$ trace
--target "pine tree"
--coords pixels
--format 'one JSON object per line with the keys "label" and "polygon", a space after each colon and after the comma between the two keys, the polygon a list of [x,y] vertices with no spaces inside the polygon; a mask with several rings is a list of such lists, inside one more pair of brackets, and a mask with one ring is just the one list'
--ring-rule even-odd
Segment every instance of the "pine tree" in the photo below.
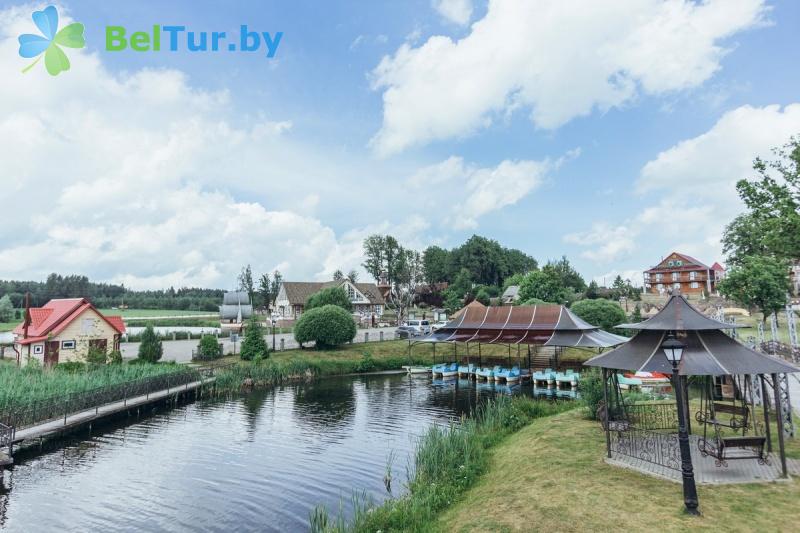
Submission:
{"label": "pine tree", "polygon": [[154,330],[152,325],[148,324],[141,336],[141,340],[138,352],[138,358],[147,362],[154,363],[160,360],[163,354],[163,346],[158,334]]}

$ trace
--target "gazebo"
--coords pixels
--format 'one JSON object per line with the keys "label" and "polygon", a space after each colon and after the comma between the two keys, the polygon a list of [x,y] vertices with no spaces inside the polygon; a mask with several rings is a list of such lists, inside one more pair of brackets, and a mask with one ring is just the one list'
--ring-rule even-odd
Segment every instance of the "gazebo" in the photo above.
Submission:
{"label": "gazebo", "polygon": [[[777,433],[781,471],[772,466],[770,456],[773,446],[770,424],[769,388],[773,389],[774,408],[780,429],[781,398],[778,375],[800,371],[796,366],[785,361],[756,351],[738,342],[722,331],[739,326],[711,319],[690,305],[683,296],[677,294],[670,297],[663,309],[650,319],[634,324],[625,324],[620,327],[639,331],[627,344],[586,361],[584,366],[601,368],[605,406],[601,415],[605,432],[608,459],[650,473],[676,478],[682,467],[677,433],[681,405],[687,427],[692,418],[703,427],[702,436],[692,435],[688,438],[694,450],[692,460],[699,468],[699,483],[719,483],[764,480],[788,475],[782,427]],[[625,404],[619,386],[619,371],[640,372],[658,372],[673,375],[672,381],[677,403]],[[689,412],[687,377],[700,385],[701,407],[693,418]],[[728,379],[732,385],[732,401],[727,403],[715,389],[719,379]],[[668,359],[670,347],[680,347],[677,367]],[[761,403],[763,423],[758,418],[755,407]],[[738,460],[735,468],[727,468],[732,460]]]}
{"label": "gazebo", "polygon": [[482,359],[481,344],[491,344],[507,346],[509,361],[512,355],[512,347],[516,347],[517,358],[521,359],[521,346],[526,346],[528,362],[530,367],[530,346],[569,347],[592,349],[603,349],[625,343],[629,338],[603,331],[596,326],[589,324],[574,314],[565,306],[553,304],[541,304],[528,306],[483,306],[465,307],[459,316],[435,332],[409,343],[409,348],[415,343],[434,343],[434,352],[437,343],[450,343],[455,347],[455,343],[464,343],[467,347],[467,355],[469,359],[469,344],[476,344],[478,349],[478,359]]}

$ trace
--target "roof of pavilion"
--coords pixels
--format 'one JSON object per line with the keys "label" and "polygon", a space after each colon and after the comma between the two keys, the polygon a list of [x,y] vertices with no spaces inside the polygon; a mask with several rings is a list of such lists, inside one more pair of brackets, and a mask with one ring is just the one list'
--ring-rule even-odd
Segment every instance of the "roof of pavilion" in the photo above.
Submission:
{"label": "roof of pavilion", "polygon": [[680,294],[673,294],[662,309],[654,316],[642,322],[630,324],[622,324],[616,327],[621,328],[641,330],[674,331],[709,330],[729,329],[749,326],[724,323],[708,317],[694,307]]}
{"label": "roof of pavilion", "polygon": [[529,344],[594,348],[615,346],[628,341],[626,337],[608,333],[584,321],[563,306],[552,304],[529,306],[477,307],[467,307],[460,316],[435,332],[418,340],[422,342],[466,342],[508,344]]}
{"label": "roof of pavilion", "polygon": [[[719,330],[695,330],[679,335],[679,339],[685,346],[678,369],[680,375],[725,375],[787,373],[799,372],[800,368],[785,361],[750,349]],[[671,373],[672,368],[660,346],[670,332],[666,331],[643,330],[625,344],[613,350],[589,359],[583,365],[620,370]]]}

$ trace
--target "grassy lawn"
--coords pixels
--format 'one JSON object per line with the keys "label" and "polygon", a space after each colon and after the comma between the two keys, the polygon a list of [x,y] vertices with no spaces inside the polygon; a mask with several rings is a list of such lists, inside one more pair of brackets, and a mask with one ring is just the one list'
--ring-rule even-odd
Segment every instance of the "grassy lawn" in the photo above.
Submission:
{"label": "grassy lawn", "polygon": [[[744,341],[747,337],[752,336],[757,338],[758,334],[757,326],[762,320],[762,313],[753,313],[748,317],[736,316],[736,323],[746,325],[751,327],[739,330],[740,339]],[[789,337],[788,326],[785,311],[778,313],[778,341],[789,344]],[[764,330],[765,340],[772,340],[771,327],[769,318],[764,325]],[[795,312],[795,318],[796,322],[800,327],[800,316]]]}
{"label": "grassy lawn", "polygon": [[13,320],[15,321],[7,322],[0,322],[0,332],[6,332],[11,331],[22,321],[20,320]]}
{"label": "grassy lawn", "polygon": [[493,448],[488,471],[462,499],[442,514],[432,529],[444,531],[509,531],[514,530],[577,531],[619,529],[642,531],[672,531],[694,529],[725,531],[792,531],[797,529],[796,503],[800,497],[800,484],[796,481],[778,483],[718,486],[698,486],[702,516],[698,518],[683,515],[681,485],[605,464],[605,440],[598,423],[584,419],[580,409],[547,419],[545,423],[531,424]]}

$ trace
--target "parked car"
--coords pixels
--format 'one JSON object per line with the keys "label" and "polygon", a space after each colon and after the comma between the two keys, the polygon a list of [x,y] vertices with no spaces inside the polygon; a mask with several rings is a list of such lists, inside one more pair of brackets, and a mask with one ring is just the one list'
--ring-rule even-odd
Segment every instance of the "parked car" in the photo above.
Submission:
{"label": "parked car", "polygon": [[434,323],[431,327],[432,331],[436,331],[447,325],[448,321],[441,321]]}
{"label": "parked car", "polygon": [[406,325],[410,328],[413,328],[417,335],[426,335],[432,332],[430,321],[428,320],[411,319],[407,321]]}
{"label": "parked car", "polygon": [[417,332],[411,326],[403,325],[398,327],[395,331],[397,338],[403,339],[407,339],[416,336]]}

